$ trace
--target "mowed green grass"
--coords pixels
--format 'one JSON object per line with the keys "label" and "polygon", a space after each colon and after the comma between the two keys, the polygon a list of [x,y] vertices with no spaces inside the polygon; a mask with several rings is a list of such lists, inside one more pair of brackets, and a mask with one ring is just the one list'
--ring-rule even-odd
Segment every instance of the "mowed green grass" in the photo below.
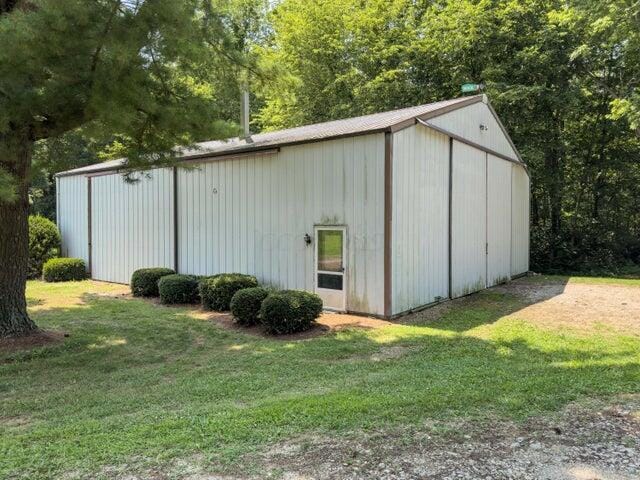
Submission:
{"label": "mowed green grass", "polygon": [[123,287],[89,282],[57,284],[30,283],[27,290],[33,317],[41,327],[70,333],[64,344],[18,353],[0,353],[0,478],[45,478],[108,477],[109,467],[124,467],[127,472],[165,465],[175,459],[201,458],[216,468],[235,470],[246,468],[241,456],[299,436],[385,428],[459,418],[483,419],[497,416],[515,420],[558,410],[573,400],[640,392],[640,332],[608,330],[584,333],[579,327],[562,329],[536,327],[517,317],[523,301],[515,296],[488,291],[469,298],[433,322],[414,325],[396,325],[374,330],[353,330],[297,341],[266,339],[224,329],[184,308],[162,307],[143,300],[109,297]]}
{"label": "mowed green grass", "polygon": [[603,285],[640,286],[640,272],[636,273],[631,276],[618,278],[610,277],[567,276],[553,275],[542,275],[524,278],[522,281],[535,284],[573,283],[578,284]]}

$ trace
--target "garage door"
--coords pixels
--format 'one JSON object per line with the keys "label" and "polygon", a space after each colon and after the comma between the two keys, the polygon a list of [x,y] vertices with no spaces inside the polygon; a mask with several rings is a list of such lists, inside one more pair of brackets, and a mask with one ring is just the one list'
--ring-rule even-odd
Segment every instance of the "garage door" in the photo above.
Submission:
{"label": "garage door", "polygon": [[484,152],[470,146],[453,140],[452,149],[451,236],[451,297],[455,298],[485,288],[486,284],[487,262],[487,209],[486,178],[487,158]]}
{"label": "garage door", "polygon": [[511,175],[512,163],[488,154],[487,159],[487,280],[487,286],[492,286],[509,280],[511,273]]}
{"label": "garage door", "polygon": [[91,265],[92,279],[121,283],[129,283],[131,275],[137,268],[152,267],[173,267],[173,178],[171,169],[160,169],[144,174],[140,174],[137,183],[128,183],[118,174],[91,177]]}

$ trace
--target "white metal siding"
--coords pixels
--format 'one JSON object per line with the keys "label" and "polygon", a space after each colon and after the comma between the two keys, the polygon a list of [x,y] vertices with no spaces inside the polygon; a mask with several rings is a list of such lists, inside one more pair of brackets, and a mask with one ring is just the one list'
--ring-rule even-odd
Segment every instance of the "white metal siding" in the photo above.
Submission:
{"label": "white metal siding", "polygon": [[487,286],[492,286],[509,280],[511,273],[511,178],[512,163],[493,156],[489,154],[487,160],[487,241],[488,245],[487,268]]}
{"label": "white metal siding", "polygon": [[448,137],[421,126],[414,126],[394,133],[393,148],[392,278],[392,309],[394,314],[434,302],[440,297],[445,299],[448,295],[448,279],[449,145]]}
{"label": "white metal siding", "polygon": [[[516,153],[511,146],[508,139],[502,131],[498,122],[487,105],[483,102],[479,102],[468,106],[428,120],[432,124],[444,129],[461,137],[514,159],[518,159]],[[481,124],[487,127],[486,131],[479,128]]]}
{"label": "white metal siding", "polygon": [[61,255],[66,257],[81,258],[88,264],[88,216],[87,207],[88,201],[87,178],[82,175],[57,178],[57,223],[62,239]]}
{"label": "white metal siding", "polygon": [[523,167],[514,164],[512,167],[512,202],[513,206],[512,215],[512,261],[511,272],[512,276],[524,273],[529,270],[529,217],[530,213],[529,206],[529,178]]}
{"label": "white metal siding", "polygon": [[239,272],[253,274],[261,281],[283,288],[314,290],[314,245],[304,245],[305,232],[313,236],[314,225],[346,225],[347,248],[346,267],[347,309],[351,311],[383,314],[384,190],[384,134],[374,134],[281,148],[279,153],[218,160],[202,164],[196,169],[178,171],[179,272],[194,274],[213,274],[221,272]]}
{"label": "white metal siding", "polygon": [[486,153],[462,143],[453,141],[452,197],[452,298],[458,297],[485,288],[486,284],[486,227],[487,223],[486,212]]}
{"label": "white metal siding", "polygon": [[100,280],[122,283],[129,283],[131,275],[137,268],[152,267],[173,267],[173,200],[172,169],[158,169],[138,175],[139,181],[135,183],[127,183],[120,174],[97,176],[92,178],[91,190],[92,278]]}

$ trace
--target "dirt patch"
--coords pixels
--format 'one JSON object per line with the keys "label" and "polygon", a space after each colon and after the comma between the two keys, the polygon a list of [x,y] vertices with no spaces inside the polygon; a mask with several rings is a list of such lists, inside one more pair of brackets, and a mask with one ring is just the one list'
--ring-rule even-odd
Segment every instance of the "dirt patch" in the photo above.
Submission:
{"label": "dirt patch", "polygon": [[29,417],[25,416],[0,416],[0,426],[11,428],[17,428],[24,427],[29,425],[31,421],[30,421]]}
{"label": "dirt patch", "polygon": [[382,361],[395,359],[400,358],[415,350],[409,347],[401,345],[397,345],[395,346],[386,346],[382,347],[379,351],[375,353],[370,356],[370,360],[374,362],[378,362]]}
{"label": "dirt patch", "polygon": [[640,288],[631,286],[579,284],[575,283],[561,284],[533,284],[517,281],[495,288],[494,291],[516,294],[528,305],[510,314],[513,316],[539,326],[562,328],[578,328],[584,333],[591,333],[597,329],[602,330],[611,329],[617,332],[640,335]]}
{"label": "dirt patch", "polygon": [[24,350],[28,350],[39,347],[54,345],[63,342],[65,337],[69,337],[67,333],[41,330],[24,337],[6,338],[0,339],[0,352],[5,353],[11,353]]}
{"label": "dirt patch", "polygon": [[323,312],[317,322],[321,325],[326,326],[329,330],[336,331],[353,328],[375,329],[387,326],[394,324],[388,321],[376,318],[356,315],[337,313]]}

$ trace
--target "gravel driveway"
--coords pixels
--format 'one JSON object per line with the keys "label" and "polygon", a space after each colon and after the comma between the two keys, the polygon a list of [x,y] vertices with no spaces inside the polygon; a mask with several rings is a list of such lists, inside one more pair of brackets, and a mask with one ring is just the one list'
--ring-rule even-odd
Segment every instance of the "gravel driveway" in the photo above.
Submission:
{"label": "gravel driveway", "polygon": [[519,425],[497,421],[478,425],[473,423],[441,424],[426,425],[419,429],[356,435],[340,438],[314,438],[281,445],[267,453],[261,460],[269,475],[290,480],[315,479],[374,479],[387,480],[410,479],[449,479],[614,480],[636,480],[640,478],[640,396],[620,398],[614,405],[572,405],[553,417],[535,418]]}

